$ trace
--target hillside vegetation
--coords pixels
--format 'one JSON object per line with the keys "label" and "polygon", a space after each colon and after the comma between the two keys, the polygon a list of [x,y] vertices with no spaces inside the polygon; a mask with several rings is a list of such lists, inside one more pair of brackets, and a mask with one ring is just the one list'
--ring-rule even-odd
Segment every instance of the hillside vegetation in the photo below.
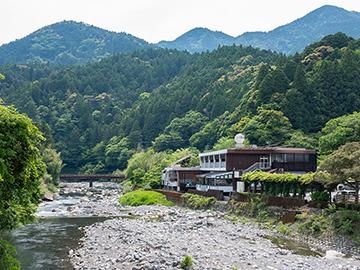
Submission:
{"label": "hillside vegetation", "polygon": [[82,22],[64,21],[43,27],[25,37],[0,46],[0,64],[8,64],[41,63],[56,66],[83,65],[101,60],[117,53],[127,53],[137,50],[153,48],[161,48],[176,49],[180,51],[186,50],[191,53],[212,51],[222,46],[240,45],[275,51],[289,56],[304,50],[307,45],[311,44],[328,35],[341,32],[356,39],[360,38],[360,28],[356,26],[360,25],[360,13],[343,9],[335,6],[325,5],[294,21],[267,32],[247,32],[235,37],[230,36],[220,31],[214,31],[204,28],[195,28],[185,33],[172,41],[162,41],[156,44],[151,44],[130,34],[108,31]]}
{"label": "hillside vegetation", "polygon": [[[352,113],[360,109],[359,88],[360,82],[359,57],[360,41],[338,32],[310,45],[301,53],[290,56],[244,46],[223,46],[211,52],[196,54],[165,49],[151,49],[122,54],[116,54],[99,62],[61,70],[47,65],[17,65],[11,64],[0,66],[0,73],[6,75],[0,86],[0,96],[6,105],[14,104],[16,108],[30,116],[38,124],[44,119],[52,132],[56,147],[64,161],[64,171],[99,172],[109,172],[126,169],[132,157],[152,148],[153,153],[168,152],[191,147],[193,153],[210,149],[222,149],[233,145],[233,136],[239,132],[245,133],[247,145],[255,144],[260,146],[290,144],[294,146],[319,149],[319,141],[331,151],[332,130],[336,130],[336,123],[323,131],[327,139],[322,139],[322,130],[328,121],[346,115],[357,118]],[[153,166],[149,166],[141,171],[142,176]],[[349,126],[352,131],[357,129]]]}
{"label": "hillside vegetation", "polygon": [[150,44],[143,40],[126,33],[118,33],[105,30],[88,24],[71,21],[63,21],[42,28],[19,40],[0,46],[0,64],[13,63],[19,64],[26,63],[46,63],[58,65],[69,64],[78,64],[82,65],[92,62],[98,61],[103,58],[108,57],[116,53],[124,53],[136,50],[151,48]]}

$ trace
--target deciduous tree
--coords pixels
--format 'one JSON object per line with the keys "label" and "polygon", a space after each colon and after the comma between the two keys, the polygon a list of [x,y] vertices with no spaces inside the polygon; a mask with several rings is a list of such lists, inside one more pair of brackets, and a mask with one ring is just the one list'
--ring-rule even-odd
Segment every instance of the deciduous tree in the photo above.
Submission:
{"label": "deciduous tree", "polygon": [[356,191],[355,202],[358,203],[358,199],[360,182],[360,142],[352,142],[344,145],[340,147],[335,151],[326,159],[322,162],[318,168],[317,177],[320,180],[322,180],[324,185],[327,186],[336,185],[340,183],[344,183],[352,188]]}
{"label": "deciduous tree", "polygon": [[[34,214],[40,201],[40,179],[43,175],[45,171],[45,166],[42,160],[39,150],[37,146],[43,138],[38,130],[27,116],[20,114],[12,107],[0,106],[0,240],[4,231],[12,230],[22,224],[33,222],[37,219]],[[9,263],[0,253],[0,268]],[[2,241],[0,243],[0,251],[7,249],[8,245]],[[13,264],[11,267],[5,269],[14,269]]]}

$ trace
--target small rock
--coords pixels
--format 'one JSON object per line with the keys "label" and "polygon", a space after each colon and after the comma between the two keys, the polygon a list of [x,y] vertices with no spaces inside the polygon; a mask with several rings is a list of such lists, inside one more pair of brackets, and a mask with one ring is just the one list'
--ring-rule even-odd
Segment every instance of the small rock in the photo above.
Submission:
{"label": "small rock", "polygon": [[334,250],[327,250],[326,253],[325,258],[331,260],[340,259],[344,257],[345,255],[341,253]]}

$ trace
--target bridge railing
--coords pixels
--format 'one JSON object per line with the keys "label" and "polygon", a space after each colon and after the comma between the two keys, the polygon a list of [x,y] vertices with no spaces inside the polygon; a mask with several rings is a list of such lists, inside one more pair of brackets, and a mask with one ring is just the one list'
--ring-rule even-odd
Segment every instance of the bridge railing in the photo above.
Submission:
{"label": "bridge railing", "polygon": [[125,175],[120,174],[122,175],[103,174],[82,174],[84,175],[76,174],[61,174],[60,177],[61,181],[63,179],[124,179],[126,178]]}

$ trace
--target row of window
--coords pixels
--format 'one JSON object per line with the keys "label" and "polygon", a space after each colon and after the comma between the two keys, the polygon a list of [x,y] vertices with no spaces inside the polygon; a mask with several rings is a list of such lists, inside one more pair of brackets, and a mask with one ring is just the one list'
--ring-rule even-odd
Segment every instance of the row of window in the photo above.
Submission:
{"label": "row of window", "polygon": [[206,168],[224,168],[226,167],[226,163],[225,154],[216,154],[218,155],[214,155],[204,156],[200,157],[200,161],[201,167]]}
{"label": "row of window", "polygon": [[230,174],[219,175],[215,177],[208,176],[197,178],[197,184],[215,186],[231,186],[232,184],[232,173],[228,173]]}
{"label": "row of window", "polygon": [[274,156],[273,160],[276,162],[309,162],[309,154],[302,153],[300,154],[274,154]]}

